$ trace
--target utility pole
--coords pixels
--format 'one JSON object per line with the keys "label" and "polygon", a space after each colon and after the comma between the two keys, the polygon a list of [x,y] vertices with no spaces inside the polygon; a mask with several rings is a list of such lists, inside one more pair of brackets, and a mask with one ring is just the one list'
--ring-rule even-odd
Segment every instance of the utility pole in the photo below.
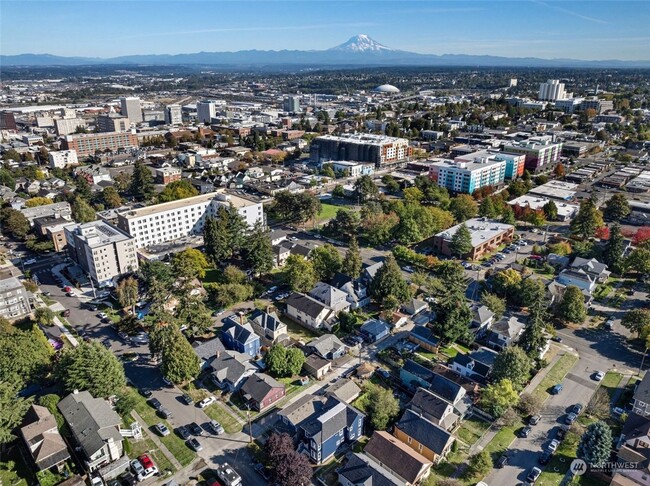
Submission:
{"label": "utility pole", "polygon": [[248,407],[247,414],[248,423],[249,431],[249,443],[253,443],[252,428],[250,414],[250,406],[246,406]]}
{"label": "utility pole", "polygon": [[639,369],[639,372],[636,374],[639,375],[641,374],[644,362],[648,349],[646,346]]}

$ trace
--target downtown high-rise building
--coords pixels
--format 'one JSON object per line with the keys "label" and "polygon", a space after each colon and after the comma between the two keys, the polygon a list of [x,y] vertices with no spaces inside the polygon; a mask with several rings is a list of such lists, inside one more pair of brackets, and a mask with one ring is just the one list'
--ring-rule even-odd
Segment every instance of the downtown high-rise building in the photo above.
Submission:
{"label": "downtown high-rise building", "polygon": [[559,80],[554,80],[550,79],[545,83],[540,84],[538,99],[541,101],[554,101],[564,99],[566,98],[565,86],[564,83],[560,83]]}
{"label": "downtown high-rise building", "polygon": [[129,118],[130,123],[141,123],[143,120],[141,105],[139,97],[120,97],[121,107],[121,114]]}
{"label": "downtown high-rise building", "polygon": [[165,123],[169,125],[182,125],[182,107],[179,105],[173,104],[175,105],[167,105],[164,110],[165,116]]}
{"label": "downtown high-rise building", "polygon": [[300,112],[300,96],[289,96],[284,99],[283,104],[283,111],[290,113],[296,113]]}

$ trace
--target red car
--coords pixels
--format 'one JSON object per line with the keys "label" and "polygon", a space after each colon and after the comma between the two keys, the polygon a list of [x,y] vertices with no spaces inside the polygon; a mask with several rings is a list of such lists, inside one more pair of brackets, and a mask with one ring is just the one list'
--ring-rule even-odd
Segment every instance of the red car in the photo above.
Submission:
{"label": "red car", "polygon": [[147,454],[142,454],[138,459],[144,468],[145,470],[153,467],[154,465],[153,461],[151,459]]}
{"label": "red car", "polygon": [[69,286],[65,286],[63,290],[67,293],[71,292],[73,291],[72,287]]}

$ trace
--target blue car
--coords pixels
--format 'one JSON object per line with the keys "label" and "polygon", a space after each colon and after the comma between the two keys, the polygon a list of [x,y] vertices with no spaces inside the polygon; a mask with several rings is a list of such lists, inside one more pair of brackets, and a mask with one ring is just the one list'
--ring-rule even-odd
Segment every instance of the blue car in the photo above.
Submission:
{"label": "blue car", "polygon": [[563,389],[563,385],[561,384],[556,384],[551,390],[551,394],[555,395],[559,394],[562,390]]}

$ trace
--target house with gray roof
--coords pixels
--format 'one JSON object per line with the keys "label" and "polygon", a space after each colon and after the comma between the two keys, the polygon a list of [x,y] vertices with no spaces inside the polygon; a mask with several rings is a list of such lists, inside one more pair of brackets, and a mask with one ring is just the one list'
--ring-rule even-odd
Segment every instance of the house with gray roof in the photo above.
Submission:
{"label": "house with gray roof", "polygon": [[336,319],[337,312],[322,302],[307,295],[293,292],[286,301],[286,312],[288,316],[302,324],[315,329],[320,329],[324,327],[330,329]]}
{"label": "house with gray roof", "polygon": [[458,354],[452,359],[450,367],[454,371],[463,376],[482,382],[486,382],[491,372],[498,353],[488,348],[482,347],[468,354]]}
{"label": "house with gray roof", "polygon": [[192,344],[193,351],[198,357],[200,361],[201,370],[207,369],[211,360],[215,357],[226,351],[226,349],[219,338],[216,337],[205,341],[194,341]]}
{"label": "house with gray roof", "polygon": [[525,324],[519,320],[516,316],[505,316],[491,326],[486,336],[486,341],[489,346],[497,350],[501,350],[510,345],[518,341],[519,337],[525,328]]}
{"label": "house with gray roof", "polygon": [[255,373],[256,367],[250,363],[248,355],[232,351],[226,351],[212,358],[207,368],[210,373],[210,377],[214,384],[223,390],[234,392],[240,389],[246,378]]}
{"label": "house with gray roof", "polygon": [[123,442],[123,437],[120,432],[121,418],[110,406],[106,400],[99,398],[95,398],[87,391],[78,392],[76,391],[61,400],[57,406],[67,424],[74,439],[78,445],[80,454],[88,470],[93,471],[119,459],[124,455]]}
{"label": "house with gray roof", "polygon": [[340,341],[338,337],[333,334],[325,334],[316,338],[315,338],[306,345],[308,349],[324,359],[330,360],[334,360],[342,356],[346,353],[346,346]]}
{"label": "house with gray roof", "polygon": [[38,470],[46,470],[58,466],[70,458],[66,443],[58,431],[57,423],[55,417],[51,414],[47,408],[37,405],[32,404],[25,417],[25,421],[27,424],[20,429],[22,437],[27,447]]}
{"label": "house with gray roof", "polygon": [[485,334],[492,324],[494,319],[494,314],[487,306],[478,304],[480,305],[471,305],[472,314],[472,318],[471,327],[473,332],[480,336]]}
{"label": "house with gray roof", "polygon": [[247,378],[241,389],[241,394],[246,402],[251,408],[260,412],[266,410],[279,400],[285,396],[285,386],[274,379],[270,376],[263,373],[254,374]]}
{"label": "house with gray roof", "polygon": [[594,258],[590,259],[580,258],[582,257],[576,257],[569,268],[573,270],[581,270],[585,272],[599,283],[604,283],[610,276],[611,272],[607,270],[607,265],[600,262]]}
{"label": "house with gray roof", "polygon": [[333,286],[323,282],[318,282],[309,293],[309,296],[323,303],[337,313],[343,311],[347,311],[350,309],[350,305],[347,301],[347,294]]}
{"label": "house with gray roof", "polygon": [[252,356],[259,354],[261,346],[260,337],[254,331],[251,325],[247,322],[243,323],[237,322],[234,315],[223,319],[223,325],[221,329],[221,337],[226,348],[232,350]]}
{"label": "house with gray roof", "polygon": [[395,426],[394,431],[394,436],[433,463],[437,464],[444,459],[450,450],[455,439],[452,434],[443,428],[436,425],[422,416],[411,410],[407,409],[400,420]]}
{"label": "house with gray roof", "polygon": [[573,285],[590,293],[596,288],[597,284],[596,277],[582,269],[574,269],[568,268],[561,271],[556,280],[559,283],[566,286]]}
{"label": "house with gray roof", "polygon": [[367,456],[360,453],[354,453],[348,456],[348,460],[344,465],[337,469],[339,483],[343,486],[404,486],[405,483],[385,469],[378,463]]}
{"label": "house with gray roof", "polygon": [[420,387],[417,390],[408,406],[409,409],[422,416],[436,425],[448,431],[452,430],[461,419],[454,413],[454,409],[451,403],[437,396],[430,391]]}
{"label": "house with gray roof", "polygon": [[273,343],[279,340],[283,336],[287,336],[288,332],[287,325],[281,321],[277,315],[273,312],[270,313],[257,309],[249,316],[248,321],[253,329],[260,337],[264,338]]}
{"label": "house with gray roof", "polygon": [[350,403],[360,396],[361,392],[361,388],[352,380],[348,378],[342,378],[331,384],[325,389],[325,394],[328,396],[333,396],[346,403]]}

